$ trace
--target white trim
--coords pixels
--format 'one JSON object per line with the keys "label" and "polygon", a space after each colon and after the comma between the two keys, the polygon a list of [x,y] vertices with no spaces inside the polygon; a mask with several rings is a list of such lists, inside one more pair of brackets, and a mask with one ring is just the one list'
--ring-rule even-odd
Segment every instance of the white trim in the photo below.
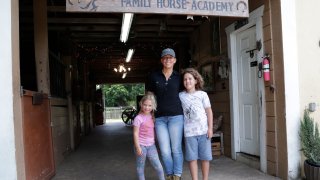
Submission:
{"label": "white trim", "polygon": [[0,20],[1,24],[0,33],[0,40],[1,38],[0,47],[1,60],[0,73],[0,80],[2,88],[0,95],[1,102],[0,103],[0,115],[1,119],[0,132],[0,179],[17,179],[16,150],[14,129],[14,125],[13,98],[14,98],[13,91],[13,66],[12,61],[14,52],[12,43],[13,39],[12,28],[12,13],[13,5],[11,0],[5,0],[1,1],[0,12]]}
{"label": "white trim", "polygon": [[[263,34],[262,19],[264,8],[264,6],[262,6],[251,12],[249,16],[248,23],[239,29],[235,30],[235,23],[228,26],[225,30],[227,34],[228,50],[228,56],[231,60],[231,68],[229,84],[231,88],[230,89],[230,102],[231,116],[230,114],[231,122],[231,148],[232,158],[236,160],[236,153],[240,150],[239,130],[239,115],[238,102],[237,77],[237,71],[236,36],[241,32],[255,25],[256,27],[256,32],[257,40],[261,40],[262,45],[263,43]],[[265,100],[264,83],[262,79],[259,79],[258,82],[259,94],[259,98],[261,97],[262,104],[260,107],[259,115],[260,121],[260,171],[266,172],[267,168],[266,151],[266,126],[265,107]],[[257,57],[262,57],[264,54],[264,50],[262,46],[262,49],[257,52]],[[258,63],[262,61],[262,58],[258,58]]]}
{"label": "white trim", "polygon": [[[297,22],[296,13],[299,11],[296,11],[296,1],[286,0],[281,0],[281,15],[282,23],[283,53],[284,75],[285,94],[286,136],[287,141],[288,167],[288,179],[298,179],[300,171],[300,160],[301,156],[300,147],[300,140],[298,132],[299,132],[301,111],[300,106],[299,76],[298,44],[297,35],[297,31],[296,20]],[[304,45],[307,50],[308,45]]]}

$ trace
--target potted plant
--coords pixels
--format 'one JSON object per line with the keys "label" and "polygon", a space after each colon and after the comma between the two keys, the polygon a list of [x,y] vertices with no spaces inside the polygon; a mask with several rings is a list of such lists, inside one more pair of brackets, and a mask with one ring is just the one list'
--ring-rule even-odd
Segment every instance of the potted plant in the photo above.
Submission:
{"label": "potted plant", "polygon": [[320,140],[318,124],[314,122],[313,118],[310,117],[310,113],[307,109],[306,111],[305,109],[303,118],[301,122],[300,131],[299,135],[300,135],[302,150],[303,153],[306,158],[304,162],[304,169],[307,180],[319,180],[320,178]]}

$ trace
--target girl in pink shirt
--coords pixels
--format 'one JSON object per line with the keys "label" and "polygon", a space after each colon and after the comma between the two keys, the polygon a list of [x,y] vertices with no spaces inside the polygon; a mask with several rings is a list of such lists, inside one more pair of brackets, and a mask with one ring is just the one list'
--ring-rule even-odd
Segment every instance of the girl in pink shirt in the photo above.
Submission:
{"label": "girl in pink shirt", "polygon": [[164,180],[164,173],[163,168],[160,162],[157,150],[155,145],[154,130],[154,112],[156,109],[156,101],[154,95],[149,93],[142,97],[139,103],[140,107],[140,112],[135,118],[133,124],[134,149],[135,150],[136,158],[137,172],[139,180],[145,180],[144,171],[146,158],[148,158],[151,164],[157,172],[158,177],[160,180]]}

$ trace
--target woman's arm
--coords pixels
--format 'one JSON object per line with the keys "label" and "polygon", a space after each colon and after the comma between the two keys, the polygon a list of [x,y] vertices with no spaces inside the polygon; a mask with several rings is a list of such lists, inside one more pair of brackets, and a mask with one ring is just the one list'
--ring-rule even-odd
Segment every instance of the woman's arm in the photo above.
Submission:
{"label": "woman's arm", "polygon": [[206,113],[207,117],[208,125],[208,131],[207,135],[209,139],[211,139],[213,135],[213,113],[211,107],[207,107],[209,108],[205,108]]}
{"label": "woman's arm", "polygon": [[135,126],[133,126],[133,131],[134,143],[134,147],[137,155],[140,156],[142,155],[142,150],[139,143],[139,127]]}

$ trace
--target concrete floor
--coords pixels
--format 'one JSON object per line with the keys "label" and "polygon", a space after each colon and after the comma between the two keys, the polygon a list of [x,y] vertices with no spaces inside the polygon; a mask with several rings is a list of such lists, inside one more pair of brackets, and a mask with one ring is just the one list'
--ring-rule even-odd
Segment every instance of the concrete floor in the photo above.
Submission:
{"label": "concrete floor", "polygon": [[[124,180],[131,180],[136,179],[135,162],[135,157],[133,152],[132,131],[132,127],[125,126],[123,122],[115,122],[113,121],[97,127],[87,136],[83,138],[83,140],[78,148],[66,158],[64,162],[57,166],[56,170],[56,174],[53,180]],[[257,170],[223,156],[214,159],[211,163],[209,179],[226,180],[262,180],[277,179],[277,178],[267,175]],[[157,176],[149,163],[147,163],[145,171],[146,179],[157,179]],[[188,164],[185,161],[184,165],[183,180],[191,180],[188,168]],[[201,176],[200,170],[198,175]]]}

